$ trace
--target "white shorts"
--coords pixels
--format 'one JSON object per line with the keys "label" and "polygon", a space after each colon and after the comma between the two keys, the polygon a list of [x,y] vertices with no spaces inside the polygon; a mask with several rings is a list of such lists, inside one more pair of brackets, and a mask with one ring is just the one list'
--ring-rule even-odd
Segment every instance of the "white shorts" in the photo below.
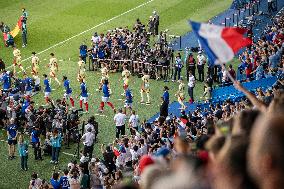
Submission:
{"label": "white shorts", "polygon": [[109,101],[109,97],[102,97],[102,102],[104,102],[105,103]]}
{"label": "white shorts", "polygon": [[126,101],[124,107],[127,108],[132,108],[132,103],[128,103]]}
{"label": "white shorts", "polygon": [[81,101],[83,101],[83,103],[87,103],[88,101],[88,97],[82,97],[81,95],[80,100]]}
{"label": "white shorts", "polygon": [[44,97],[49,97],[50,96],[50,92],[45,92],[44,95]]}
{"label": "white shorts", "polygon": [[67,98],[72,98],[72,93],[66,94],[68,93],[64,93],[64,98],[69,99]]}
{"label": "white shorts", "polygon": [[32,94],[32,90],[28,91],[26,91],[25,95],[27,96],[31,96]]}

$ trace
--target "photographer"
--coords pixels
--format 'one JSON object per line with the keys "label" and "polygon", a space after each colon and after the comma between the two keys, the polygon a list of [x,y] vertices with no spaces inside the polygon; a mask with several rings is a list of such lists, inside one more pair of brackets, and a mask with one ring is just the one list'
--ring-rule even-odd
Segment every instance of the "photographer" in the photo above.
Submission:
{"label": "photographer", "polygon": [[95,136],[95,142],[97,141],[98,129],[98,123],[99,122],[95,121],[95,117],[93,116],[92,116],[88,119],[88,123],[89,124],[85,125],[85,129],[84,133],[87,133],[87,131],[90,127],[92,130],[92,132]]}
{"label": "photographer", "polygon": [[87,133],[84,134],[81,139],[83,141],[84,147],[83,153],[85,157],[89,157],[90,160],[92,158],[93,148],[94,148],[95,136],[92,131],[92,129],[90,126],[87,130]]}
{"label": "photographer", "polygon": [[38,126],[34,126],[36,127],[33,127],[31,134],[31,142],[34,149],[34,154],[35,160],[43,160],[41,154],[40,135],[40,131]]}

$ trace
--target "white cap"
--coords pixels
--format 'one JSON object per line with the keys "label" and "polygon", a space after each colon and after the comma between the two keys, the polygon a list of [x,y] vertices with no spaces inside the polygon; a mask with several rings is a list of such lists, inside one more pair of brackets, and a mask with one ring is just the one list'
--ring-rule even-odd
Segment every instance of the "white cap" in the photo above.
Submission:
{"label": "white cap", "polygon": [[96,162],[96,160],[97,159],[93,158],[91,160],[92,163]]}

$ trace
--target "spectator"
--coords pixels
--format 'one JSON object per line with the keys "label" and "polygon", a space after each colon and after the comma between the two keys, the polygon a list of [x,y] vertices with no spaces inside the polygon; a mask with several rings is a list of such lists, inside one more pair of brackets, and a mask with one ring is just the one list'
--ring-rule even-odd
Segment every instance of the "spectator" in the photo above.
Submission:
{"label": "spectator", "polygon": [[24,139],[22,135],[20,135],[19,138],[18,147],[19,155],[21,159],[21,169],[25,171],[29,170],[28,169],[27,161],[28,159],[28,142],[24,141]]}
{"label": "spectator", "polygon": [[15,158],[15,146],[17,143],[18,127],[15,123],[15,121],[12,117],[10,120],[10,125],[8,125],[7,129],[8,143],[9,148],[8,146],[9,155],[8,159],[11,160]]}
{"label": "spectator", "polygon": [[33,175],[32,173],[31,178],[32,178],[29,185],[29,189],[39,189],[42,184],[42,180],[39,178],[38,177],[37,173],[33,172]]}
{"label": "spectator", "polygon": [[264,116],[256,122],[252,131],[251,140],[249,147],[248,155],[249,169],[251,175],[261,189],[268,189],[281,188],[283,184],[283,179],[284,168],[283,163],[284,161],[283,156],[284,158],[283,150],[284,146],[283,145],[284,134],[283,125],[284,120],[282,115],[270,115],[272,114]]}
{"label": "spectator", "polygon": [[60,189],[61,187],[59,179],[59,173],[55,172],[54,174],[53,172],[52,178],[50,180],[51,186],[52,184],[53,189]]}
{"label": "spectator", "polygon": [[52,147],[52,161],[51,159],[50,163],[54,163],[57,164],[58,162],[60,149],[61,147],[62,138],[60,132],[59,134],[57,129],[53,129],[55,130],[53,131],[51,139],[50,139]]}
{"label": "spectator", "polygon": [[69,172],[66,168],[63,172],[64,174],[64,175],[60,177],[59,184],[60,182],[61,189],[70,189],[70,185],[68,176]]}
{"label": "spectator", "polygon": [[102,143],[101,150],[104,160],[104,163],[109,172],[110,175],[111,173],[113,177],[114,175],[115,170],[116,172],[115,157],[115,156],[112,150],[112,147],[110,145],[105,147],[105,148],[104,150],[104,146]]}
{"label": "spectator", "polygon": [[70,185],[70,189],[80,189],[80,182],[79,177],[77,171],[71,170],[71,175],[72,175],[69,181]]}

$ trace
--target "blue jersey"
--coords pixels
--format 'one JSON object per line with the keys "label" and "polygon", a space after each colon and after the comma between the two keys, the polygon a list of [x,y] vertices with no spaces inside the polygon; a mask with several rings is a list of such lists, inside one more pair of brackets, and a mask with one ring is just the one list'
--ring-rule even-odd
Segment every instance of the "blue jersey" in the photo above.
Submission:
{"label": "blue jersey", "polygon": [[87,55],[87,46],[85,45],[81,45],[79,49],[80,49],[80,54],[82,57],[86,57]]}
{"label": "blue jersey", "polygon": [[2,76],[3,85],[3,89],[6,90],[10,89],[11,87],[11,79],[9,74],[4,74],[3,78]]}
{"label": "blue jersey", "polygon": [[58,180],[54,180],[52,177],[50,180],[50,184],[52,185],[53,189],[60,189],[60,182]]}
{"label": "blue jersey", "polygon": [[28,77],[24,79],[25,86],[25,90],[27,91],[31,91],[32,89],[32,79],[29,77]]}
{"label": "blue jersey", "polygon": [[166,103],[169,104],[169,92],[167,91],[165,91],[163,95],[163,98]]}
{"label": "blue jersey", "polygon": [[29,107],[30,103],[30,101],[29,100],[25,100],[22,105],[22,107],[21,111],[24,115],[26,109]]}
{"label": "blue jersey", "polygon": [[81,90],[81,96],[84,97],[88,97],[88,93],[86,84],[83,82],[83,84],[82,82],[80,86]]}
{"label": "blue jersey", "polygon": [[64,82],[64,86],[66,91],[66,94],[71,94],[72,92],[72,90],[70,86],[70,81],[69,80],[65,80]]}
{"label": "blue jersey", "polygon": [[109,89],[107,84],[103,84],[102,88],[103,96],[104,97],[110,97]]}
{"label": "blue jersey", "polygon": [[39,141],[40,132],[39,131],[34,129],[33,131],[32,129],[31,135],[31,139],[32,137],[31,142],[36,143],[40,142]]}
{"label": "blue jersey", "polygon": [[59,180],[62,189],[70,189],[70,184],[67,176],[61,176],[60,181]]}
{"label": "blue jersey", "polygon": [[131,92],[128,88],[125,93],[126,99],[127,104],[128,103],[132,103],[133,101],[133,99],[132,101],[133,97]]}
{"label": "blue jersey", "polygon": [[17,134],[17,125],[15,124],[10,124],[7,128],[8,134],[9,132],[8,139],[8,140],[12,140],[12,138],[15,138]]}
{"label": "blue jersey", "polygon": [[49,81],[50,80],[46,79],[44,81],[45,88],[45,92],[51,92],[51,87],[49,83]]}

